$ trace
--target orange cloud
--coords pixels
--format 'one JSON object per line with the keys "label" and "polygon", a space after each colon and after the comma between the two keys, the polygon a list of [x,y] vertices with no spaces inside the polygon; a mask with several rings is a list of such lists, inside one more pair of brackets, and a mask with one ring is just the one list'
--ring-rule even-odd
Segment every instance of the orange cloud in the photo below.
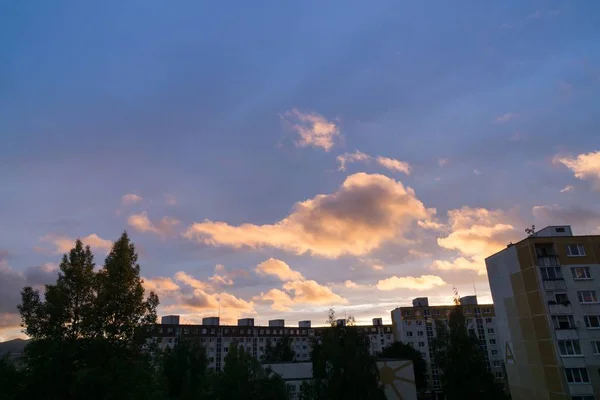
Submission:
{"label": "orange cloud", "polygon": [[406,162],[401,161],[396,159],[379,156],[376,159],[377,163],[386,168],[393,171],[402,172],[410,176],[411,170],[411,166]]}
{"label": "orange cloud", "polygon": [[153,291],[159,295],[163,295],[179,291],[181,287],[175,283],[171,278],[167,277],[155,277],[153,278],[144,278],[143,285],[146,291]]}
{"label": "orange cloud", "polygon": [[175,279],[181,283],[190,287],[197,289],[206,290],[211,288],[211,285],[195,278],[188,274],[183,271],[178,271],[175,275]]}
{"label": "orange cloud", "polygon": [[122,196],[121,203],[124,205],[131,205],[141,201],[142,199],[142,197],[135,194],[130,194],[124,194],[126,195]]}
{"label": "orange cloud", "polygon": [[[361,162],[369,163],[374,157],[356,150],[354,153],[347,153],[337,156],[336,159],[339,165],[338,170],[342,171],[346,171],[346,165],[350,163]],[[402,172],[408,175],[411,173],[411,166],[406,162],[391,158],[381,156],[377,156],[375,159],[376,163],[389,170],[397,172]]]}
{"label": "orange cloud", "polygon": [[272,275],[278,277],[281,281],[297,280],[301,280],[305,278],[303,276],[300,272],[292,270],[290,266],[284,262],[277,259],[271,258],[259,264],[255,269],[256,273],[260,275]]}
{"label": "orange cloud", "polygon": [[554,163],[560,163],[571,169],[575,177],[582,180],[590,180],[594,181],[596,189],[600,190],[600,151],[593,152],[580,154],[576,157],[567,157],[555,156],[553,160]]}
{"label": "orange cloud", "polygon": [[294,300],[285,292],[279,289],[271,289],[265,293],[260,293],[262,294],[254,298],[258,301],[272,302],[271,309],[278,311],[289,311],[291,310],[290,306],[294,304]]}
{"label": "orange cloud", "polygon": [[[66,236],[61,235],[49,234],[39,239],[43,241],[52,243],[56,247],[54,252],[58,254],[69,252],[74,246],[76,240]],[[94,250],[100,250],[107,253],[111,250],[113,243],[112,241],[100,238],[97,234],[91,234],[87,236],[79,239],[85,244],[83,245],[89,245]]]}
{"label": "orange cloud", "polygon": [[308,200],[297,203],[289,216],[271,225],[244,224],[239,226],[233,226],[223,222],[213,222],[209,220],[191,225],[184,234],[186,238],[215,246],[220,246],[260,248],[266,246],[278,248],[298,254],[310,253],[329,258],[336,258],[343,255],[364,255],[379,247],[385,242],[393,240],[402,241],[416,221],[429,219],[435,213],[435,209],[427,209],[416,196],[413,189],[404,187],[402,183],[380,174],[359,173],[348,176],[338,191],[329,195],[322,194]]}
{"label": "orange cloud", "polygon": [[293,109],[284,114],[284,118],[294,131],[299,135],[299,139],[294,143],[299,147],[305,147],[310,146],[323,148],[327,153],[334,145],[335,137],[341,137],[339,127],[333,122],[329,121],[323,116],[313,112],[309,113],[302,113],[297,109]]}
{"label": "orange cloud", "polygon": [[456,251],[461,255],[452,261],[442,260],[437,260],[432,264],[433,268],[445,270],[476,270],[480,276],[486,273],[484,259],[505,247],[511,240],[517,240],[521,236],[510,222],[512,218],[501,210],[492,211],[482,208],[462,207],[464,208],[448,211],[450,235],[437,239],[438,245],[443,248]]}
{"label": "orange cloud", "polygon": [[158,224],[153,224],[148,217],[145,211],[139,214],[135,214],[131,215],[128,219],[128,223],[131,227],[140,232],[149,232],[154,233],[161,236],[165,236],[172,233],[174,228],[181,222],[177,220],[169,217],[164,217],[160,220]]}
{"label": "orange cloud", "polygon": [[347,304],[348,302],[346,299],[332,292],[330,288],[319,284],[313,280],[306,280],[302,281],[290,281],[285,283],[283,287],[286,291],[295,293],[293,297],[294,301],[300,303],[325,305],[326,304]]}
{"label": "orange cloud", "polygon": [[409,289],[422,291],[423,290],[429,290],[439,286],[443,286],[447,284],[441,277],[432,275],[423,275],[419,277],[413,277],[409,276],[405,277],[400,277],[394,276],[379,281],[376,286],[379,291],[389,291],[399,289]]}

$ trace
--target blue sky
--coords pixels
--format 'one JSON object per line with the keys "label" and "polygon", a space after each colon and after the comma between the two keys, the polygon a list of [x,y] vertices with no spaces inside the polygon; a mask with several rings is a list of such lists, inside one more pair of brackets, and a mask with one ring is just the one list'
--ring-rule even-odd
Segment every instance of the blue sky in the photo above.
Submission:
{"label": "blue sky", "polygon": [[215,303],[229,309],[222,317],[255,316],[259,322],[281,315],[291,323],[303,319],[324,320],[328,307],[355,314],[360,322],[379,316],[389,320],[389,310],[425,294],[440,302],[449,301],[453,285],[469,295],[475,284],[482,299],[490,300],[483,258],[512,240],[519,240],[526,226],[571,223],[579,234],[599,233],[600,127],[600,6],[594,2],[553,1],[459,2],[207,2],[109,1],[95,4],[71,1],[3,3],[0,12],[0,270],[0,338],[18,334],[18,287],[50,281],[65,245],[79,236],[91,244],[100,265],[107,247],[126,228],[141,251],[142,271],[149,287],[160,291],[163,312],[181,313],[190,322],[215,313]]}

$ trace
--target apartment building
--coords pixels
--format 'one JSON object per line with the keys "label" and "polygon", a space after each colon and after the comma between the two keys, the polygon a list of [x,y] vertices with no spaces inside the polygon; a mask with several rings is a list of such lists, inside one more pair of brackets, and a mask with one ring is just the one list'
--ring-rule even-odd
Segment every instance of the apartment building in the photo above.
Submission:
{"label": "apartment building", "polygon": [[590,400],[600,398],[600,304],[598,300],[600,289],[600,236],[574,236],[570,226],[549,226],[485,259],[488,276],[496,311],[500,348],[505,361],[509,387],[513,400],[550,399]]}
{"label": "apartment building", "polygon": [[[255,326],[253,318],[238,319],[238,325],[221,325],[218,317],[203,318],[201,325],[192,325],[180,324],[180,317],[175,315],[162,317],[161,324],[156,325],[155,336],[160,339],[160,344],[163,348],[167,346],[173,346],[181,340],[199,340],[206,349],[209,362],[209,368],[220,370],[224,365],[224,359],[231,345],[236,343],[254,356],[259,359],[264,355],[265,348],[269,340],[273,346],[285,336],[291,339],[292,348],[296,354],[295,360],[299,362],[307,362],[311,360],[310,355],[313,339],[319,337],[328,327],[311,327],[311,321],[300,321],[297,327],[286,326],[283,319],[270,320],[267,326]],[[375,355],[394,341],[391,325],[382,325],[382,318],[373,318],[373,325],[353,327],[356,329],[363,329],[370,339],[370,352]]]}
{"label": "apartment building", "polygon": [[[391,312],[394,336],[395,340],[408,344],[421,352],[428,365],[428,386],[437,398],[443,398],[440,377],[440,372],[434,362],[431,347],[432,341],[436,335],[436,323],[446,323],[455,305],[430,306],[427,297],[413,299],[413,307],[399,307]],[[476,296],[466,296],[459,299],[468,329],[475,332],[485,353],[485,358],[489,369],[495,376],[498,381],[504,381],[503,363],[496,331],[496,318],[493,304],[478,305]]]}

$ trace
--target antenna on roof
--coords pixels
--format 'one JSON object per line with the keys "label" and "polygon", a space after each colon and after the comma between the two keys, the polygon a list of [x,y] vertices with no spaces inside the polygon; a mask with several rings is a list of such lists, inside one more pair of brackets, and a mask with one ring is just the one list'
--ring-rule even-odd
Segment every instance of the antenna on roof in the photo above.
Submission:
{"label": "antenna on roof", "polygon": [[532,225],[531,228],[526,228],[525,231],[529,236],[532,236],[535,232],[535,225]]}
{"label": "antenna on roof", "polygon": [[[472,279],[474,292],[474,295],[477,296],[476,289],[475,280],[474,276]],[[472,273],[475,275],[475,272]]]}

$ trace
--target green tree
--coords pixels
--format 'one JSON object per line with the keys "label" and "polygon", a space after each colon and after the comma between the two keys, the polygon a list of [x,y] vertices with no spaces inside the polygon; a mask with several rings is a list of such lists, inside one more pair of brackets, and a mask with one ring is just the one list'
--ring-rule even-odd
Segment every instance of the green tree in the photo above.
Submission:
{"label": "green tree", "polygon": [[314,383],[304,385],[301,396],[308,399],[343,399],[356,400],[385,399],[385,395],[379,381],[379,375],[375,358],[369,353],[370,341],[367,335],[360,329],[354,326],[344,326],[336,324],[335,312],[330,310],[328,318],[331,328],[325,329],[322,335],[313,342],[312,356]]}
{"label": "green tree", "polygon": [[292,347],[292,342],[291,337],[286,335],[276,342],[274,346],[272,344],[270,339],[267,340],[263,356],[262,361],[266,363],[283,362],[294,362],[296,354]]}
{"label": "green tree", "polygon": [[173,348],[167,347],[164,351],[161,358],[161,363],[160,374],[166,388],[166,392],[169,399],[185,400],[203,398],[207,396],[209,383],[207,368],[208,362],[205,349],[198,341],[185,341],[179,343]]}
{"label": "green tree", "polygon": [[8,353],[0,358],[0,386],[2,393],[2,398],[8,400],[15,400],[23,397],[23,392],[24,376],[22,372],[18,370],[10,359]]}
{"label": "green tree", "polygon": [[62,399],[151,398],[156,391],[155,375],[151,363],[151,355],[148,351],[148,334],[156,320],[156,308],[159,299],[152,291],[145,301],[135,249],[125,232],[115,244],[99,272],[94,271],[93,256],[90,249],[77,240],[73,249],[63,257],[56,285],[46,285],[43,301],[38,291],[26,286],[21,292],[22,300],[19,306],[24,332],[33,339],[25,350],[27,398]]}
{"label": "green tree", "polygon": [[278,375],[273,373],[270,369],[262,367],[259,361],[254,357],[246,352],[243,346],[239,346],[235,343],[229,346],[227,354],[224,359],[225,363],[222,373],[219,375],[217,385],[217,398],[221,400],[231,400],[244,398],[260,400],[275,399],[280,399],[284,400],[289,398],[289,394],[287,391],[284,380]]}
{"label": "green tree", "polygon": [[421,352],[409,345],[401,342],[395,342],[382,350],[379,357],[407,360],[411,360],[413,364],[416,388],[420,398],[424,397],[427,390],[427,364],[423,357]]}
{"label": "green tree", "polygon": [[445,396],[449,400],[507,399],[507,397],[501,386],[496,383],[492,374],[488,370],[483,350],[480,345],[477,337],[473,331],[468,331],[465,318],[459,303],[451,313],[447,324],[439,322],[436,325],[437,336],[432,342],[432,349],[435,362],[441,373],[441,381]]}

